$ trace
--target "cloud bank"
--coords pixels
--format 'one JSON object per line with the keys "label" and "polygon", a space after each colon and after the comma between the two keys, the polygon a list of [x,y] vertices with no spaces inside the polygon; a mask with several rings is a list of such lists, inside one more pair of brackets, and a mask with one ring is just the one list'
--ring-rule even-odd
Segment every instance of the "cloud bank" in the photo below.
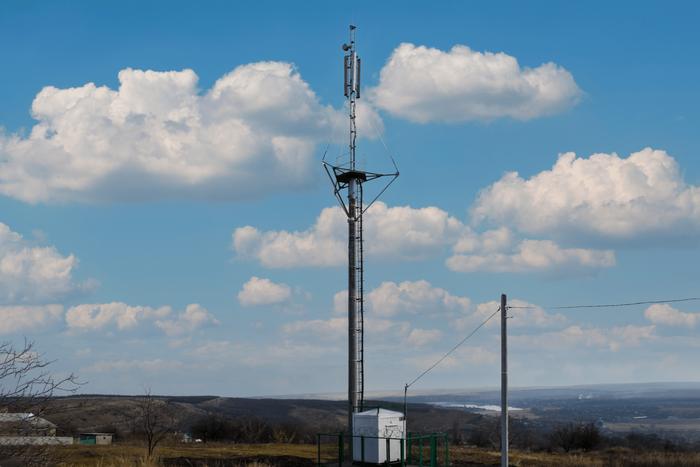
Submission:
{"label": "cloud bank", "polygon": [[291,288],[286,284],[274,284],[268,279],[261,279],[257,277],[252,277],[248,282],[243,285],[243,289],[238,293],[238,298],[242,306],[247,307],[273,304],[285,302],[291,299]]}
{"label": "cloud bank", "polygon": [[37,95],[32,105],[31,114],[38,121],[27,140],[15,135],[0,135],[0,193],[32,204],[77,202],[91,204],[132,203],[171,199],[187,199],[211,202],[231,202],[262,198],[268,194],[314,189],[318,168],[314,155],[316,145],[327,140],[340,113],[331,107],[320,105],[315,94],[289,62],[259,62],[238,67],[218,80],[203,96],[197,87],[198,77],[192,70],[161,72],[126,69],[119,72],[120,87],[117,91],[90,83],[78,88],[63,89],[47,86]]}
{"label": "cloud bank", "polygon": [[655,324],[675,325],[680,326],[694,327],[697,322],[700,321],[700,313],[689,313],[681,312],[667,304],[654,304],[647,308],[644,313],[645,318]]}
{"label": "cloud bank", "polygon": [[[504,228],[477,233],[468,226],[437,207],[415,209],[408,206],[387,207],[384,202],[376,202],[364,216],[366,261],[385,262],[423,261],[439,258],[450,248],[454,255],[446,260],[447,268],[457,272],[491,272],[550,273],[555,271],[583,275],[595,275],[600,269],[616,265],[613,251],[564,249],[549,240],[519,240],[511,230]],[[255,261],[268,268],[319,267],[338,267],[347,264],[347,221],[341,207],[324,208],[313,226],[302,232],[273,231],[263,232],[251,226],[237,228],[232,235],[232,246],[239,260]]]}
{"label": "cloud bank", "polygon": [[19,234],[10,230],[5,224],[0,223],[0,305],[23,304],[38,304],[43,305],[49,302],[56,302],[72,297],[86,295],[99,287],[99,283],[92,278],[82,282],[73,281],[72,270],[78,267],[79,260],[72,254],[66,257],[61,255],[54,246],[48,247],[33,246]]}
{"label": "cloud bank", "polygon": [[527,234],[544,235],[562,244],[576,243],[585,246],[604,244],[623,248],[667,245],[670,239],[697,243],[700,238],[700,188],[685,183],[676,161],[664,151],[647,148],[624,159],[614,154],[594,154],[587,159],[577,158],[573,152],[560,155],[552,170],[544,171],[525,180],[515,172],[506,173],[500,180],[481,191],[471,211],[475,222],[486,220],[493,223],[510,227]]}
{"label": "cloud bank", "polygon": [[526,120],[567,111],[580,101],[583,93],[576,84],[571,73],[551,62],[533,69],[520,67],[516,59],[503,53],[475,52],[466,46],[456,45],[448,52],[407,43],[403,43],[395,49],[380,73],[380,80],[378,86],[366,89],[366,94],[374,106],[388,111],[394,116],[404,118],[417,123],[438,122],[456,123],[472,120],[491,120],[501,117],[509,117],[519,120]]}
{"label": "cloud bank", "polygon": [[66,321],[68,328],[74,331],[97,331],[116,326],[119,331],[133,328],[143,322],[151,322],[169,336],[177,336],[211,324],[220,324],[218,320],[198,304],[191,304],[187,306],[185,311],[173,316],[171,307],[166,306],[155,309],[150,307],[137,306],[133,307],[121,302],[115,302],[106,304],[83,304],[69,308],[66,314]]}
{"label": "cloud bank", "polygon": [[3,324],[0,330],[0,334],[8,334],[19,331],[36,330],[54,322],[58,322],[62,318],[64,307],[56,304],[42,306],[0,306],[0,320]]}

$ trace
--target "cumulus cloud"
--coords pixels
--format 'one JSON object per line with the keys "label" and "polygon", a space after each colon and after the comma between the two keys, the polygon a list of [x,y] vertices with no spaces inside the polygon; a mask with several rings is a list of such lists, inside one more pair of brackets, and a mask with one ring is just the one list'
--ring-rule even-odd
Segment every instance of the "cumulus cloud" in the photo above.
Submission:
{"label": "cumulus cloud", "polygon": [[388,111],[393,115],[420,123],[432,121],[453,123],[474,120],[491,120],[501,117],[509,117],[519,120],[526,120],[567,111],[580,101],[583,93],[576,84],[571,73],[551,62],[533,69],[520,67],[516,58],[503,53],[475,52],[466,46],[456,45],[448,52],[407,43],[403,43],[395,49],[380,73],[380,80],[378,86],[366,89],[366,94],[375,106]]}
{"label": "cumulus cloud", "polygon": [[[365,213],[364,232],[366,260],[382,262],[421,261],[440,258],[450,246],[455,255],[445,262],[451,270],[461,272],[489,271],[494,272],[520,272],[575,271],[579,274],[593,275],[601,268],[615,265],[615,257],[612,251],[576,249],[562,249],[550,241],[525,240],[519,241],[511,230],[504,227],[479,234],[463,223],[437,207],[414,209],[409,206],[388,208],[385,203],[377,202]],[[263,232],[249,225],[235,230],[232,236],[232,247],[240,260],[256,261],[267,268],[322,267],[341,266],[347,264],[347,219],[340,207],[324,208],[312,227],[302,232],[273,231]]]}
{"label": "cumulus cloud", "polygon": [[214,341],[208,340],[206,344],[195,349],[195,350],[184,353],[190,354],[197,357],[204,358],[219,357],[230,352],[231,348],[228,341]]}
{"label": "cumulus cloud", "polygon": [[193,331],[206,325],[221,324],[214,317],[198,304],[189,304],[184,312],[179,313],[177,317],[166,319],[172,316],[172,308],[168,306],[161,307],[156,309],[149,307],[137,306],[133,307],[121,302],[115,302],[106,304],[85,304],[72,307],[66,312],[66,321],[69,328],[74,331],[96,331],[116,325],[119,330],[123,330],[133,328],[142,322],[149,321],[162,330],[169,336],[176,336]]}
{"label": "cumulus cloud", "polygon": [[582,328],[576,324],[561,331],[534,335],[510,336],[509,341],[515,345],[532,348],[539,348],[552,351],[568,349],[582,345],[588,347],[601,348],[605,347],[614,352],[627,347],[634,347],[658,338],[653,332],[655,326],[640,327],[632,325],[607,329],[592,326]]}
{"label": "cumulus cloud", "polygon": [[[438,372],[451,371],[464,368],[471,365],[494,364],[500,360],[500,356],[481,347],[462,346],[447,357],[446,356],[434,370]],[[444,356],[440,354],[433,354],[431,355],[425,355],[405,359],[405,363],[412,368],[426,369],[430,367]]]}
{"label": "cumulus cloud", "polygon": [[342,338],[347,335],[348,329],[348,323],[347,318],[333,318],[326,320],[298,321],[284,325],[283,330],[284,334],[292,335],[299,338],[305,338],[312,337],[316,339],[335,341]]}
{"label": "cumulus cloud", "polygon": [[266,305],[285,302],[291,299],[291,288],[286,284],[274,284],[268,279],[261,279],[254,276],[248,282],[243,285],[243,289],[238,293],[238,298],[242,306],[246,307],[255,306]]}
{"label": "cumulus cloud", "polygon": [[[554,327],[566,324],[568,320],[564,315],[560,313],[553,315],[546,312],[543,308],[521,300],[511,298],[508,302],[508,315],[512,317],[508,324],[509,327]],[[459,331],[462,331],[474,328],[487,320],[485,327],[495,327],[500,326],[500,321],[496,316],[492,316],[500,309],[500,302],[496,301],[488,302],[470,306],[462,309],[462,315],[457,317],[450,321],[450,325]]]}
{"label": "cumulus cloud", "polygon": [[101,360],[90,367],[81,368],[81,372],[85,372],[89,373],[94,372],[100,373],[123,372],[128,372],[134,370],[140,370],[149,373],[154,373],[168,371],[179,370],[187,367],[180,361],[173,361],[167,362],[159,359],[153,360],[134,360],[130,361],[123,360],[115,361]]}
{"label": "cumulus cloud", "polygon": [[645,310],[644,317],[655,324],[678,325],[692,327],[700,320],[700,314],[696,313],[689,313],[681,312],[667,304],[653,304]]}
{"label": "cumulus cloud", "polygon": [[368,310],[380,317],[390,317],[399,314],[416,314],[420,313],[433,314],[455,311],[465,312],[474,308],[470,298],[453,296],[443,289],[433,286],[425,280],[415,281],[405,281],[400,284],[392,282],[383,282],[380,286],[365,295]]}
{"label": "cumulus cloud", "polygon": [[205,309],[198,304],[191,304],[186,307],[185,311],[178,314],[177,319],[157,320],[154,324],[160,328],[169,336],[177,336],[188,332],[192,332],[197,329],[204,326],[211,325],[222,324],[218,320]]}
{"label": "cumulus cloud", "polygon": [[232,248],[237,252],[237,259],[258,261],[262,266],[270,268],[284,268],[318,266],[323,267],[338,266],[347,261],[346,247],[343,242],[343,231],[347,236],[347,223],[345,215],[340,207],[324,208],[313,226],[304,232],[271,231],[264,233],[253,227],[247,226],[236,229],[232,236]]}
{"label": "cumulus cloud", "polygon": [[66,314],[66,320],[68,327],[74,330],[92,331],[99,330],[115,322],[119,330],[122,330],[134,327],[142,320],[162,318],[167,316],[172,312],[171,308],[167,306],[156,309],[140,306],[133,307],[121,302],[114,302],[106,304],[83,304],[69,308]]}
{"label": "cumulus cloud", "polygon": [[568,249],[562,249],[556,244],[549,240],[524,240],[517,245],[514,253],[487,252],[487,254],[473,255],[457,254],[447,259],[446,264],[449,269],[456,272],[475,272],[479,271],[494,272],[513,272],[522,273],[545,272],[550,273],[563,270],[570,271],[570,274],[583,275],[593,275],[601,269],[616,265],[614,250],[592,250],[576,248]]}
{"label": "cumulus cloud", "polygon": [[685,183],[675,160],[663,151],[647,148],[624,159],[614,154],[595,154],[586,159],[578,158],[572,153],[561,154],[551,170],[544,171],[525,180],[515,172],[506,173],[499,181],[481,191],[471,210],[475,222],[486,219],[491,222],[512,227],[523,233],[547,236],[561,243],[590,244],[594,242],[612,244],[622,247],[663,244],[670,239],[697,241],[700,237],[700,188]]}
{"label": "cumulus cloud", "polygon": [[[0,135],[0,193],[32,204],[76,202],[93,204],[143,202],[164,199],[191,199],[212,202],[226,202],[258,199],[270,193],[304,191],[314,187],[318,171],[314,152],[318,143],[326,141],[341,112],[320,104],[315,94],[289,62],[261,62],[240,66],[217,81],[203,96],[197,87],[198,77],[192,70],[161,72],[126,69],[119,72],[119,90],[92,84],[62,90],[48,85],[37,95],[32,105],[31,115],[39,121],[25,140],[18,135]],[[362,133],[372,134],[362,127]]]}
{"label": "cumulus cloud", "polygon": [[415,328],[411,330],[411,332],[405,341],[406,345],[412,346],[417,348],[434,342],[439,342],[442,338],[443,332],[437,329],[427,330]]}
{"label": "cumulus cloud", "polygon": [[78,267],[79,260],[72,254],[66,257],[61,255],[54,246],[48,247],[42,247],[32,246],[19,234],[10,230],[5,224],[0,223],[0,304],[43,304],[47,302],[54,302],[88,294],[99,287],[99,283],[93,279],[89,279],[83,282],[75,282],[72,275],[72,270]]}
{"label": "cumulus cloud", "polygon": [[[435,286],[424,280],[417,281],[405,281],[399,284],[392,282],[383,282],[380,286],[365,294],[366,310],[368,318],[374,320],[372,327],[375,331],[383,326],[380,322],[393,323],[384,319],[403,315],[446,316],[450,318],[450,325],[459,331],[465,330],[479,325],[499,309],[501,302],[494,301],[477,304],[467,297],[456,296],[441,288]],[[552,327],[565,325],[569,320],[560,313],[553,315],[546,312],[543,308],[519,299],[510,299],[508,314],[514,318],[508,324],[513,327]],[[347,290],[336,295],[336,307],[338,313],[347,312]],[[498,319],[491,319],[486,327],[498,326]]]}
{"label": "cumulus cloud", "polygon": [[43,306],[0,306],[0,320],[3,324],[0,333],[7,334],[19,331],[34,330],[61,319],[64,308],[60,305],[54,304]]}

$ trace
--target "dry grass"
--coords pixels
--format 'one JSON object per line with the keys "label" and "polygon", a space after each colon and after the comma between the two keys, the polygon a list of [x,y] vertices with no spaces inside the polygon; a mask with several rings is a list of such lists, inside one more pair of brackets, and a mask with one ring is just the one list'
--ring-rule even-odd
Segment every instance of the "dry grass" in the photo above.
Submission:
{"label": "dry grass", "polygon": [[[163,467],[158,459],[163,458],[189,457],[194,458],[218,458],[222,459],[238,457],[250,457],[259,455],[274,456],[293,456],[317,460],[317,445],[278,444],[270,445],[237,445],[213,443],[202,444],[198,443],[173,443],[156,447],[155,454],[150,460],[146,458],[146,447],[138,445],[120,445],[116,444],[99,446],[91,445],[72,445],[64,448],[71,457],[69,461],[64,463],[62,467]],[[262,465],[256,467],[266,467]]]}
{"label": "dry grass", "polygon": [[[228,459],[236,457],[269,456],[293,456],[317,460],[317,445],[272,444],[268,445],[234,445],[209,443],[205,444],[174,444],[157,447],[154,458],[146,459],[146,447],[122,445],[92,446],[77,445],[65,447],[72,457],[63,467],[163,467],[162,458],[172,458],[181,457],[214,459],[213,467],[216,467],[215,459]],[[633,452],[626,448],[613,448],[605,451],[586,453],[535,453],[520,451],[511,451],[508,464],[518,467],[700,467],[700,453]],[[488,465],[500,465],[500,453],[485,449],[458,447],[451,447],[450,452],[450,463],[454,465],[463,465],[470,462]],[[254,462],[247,467],[272,467],[268,464]]]}
{"label": "dry grass", "polygon": [[[511,451],[509,455],[509,465],[520,467],[700,467],[700,453],[646,452],[633,452],[626,448],[614,448],[605,451],[586,453],[534,453],[518,451]],[[500,464],[501,457],[499,452],[485,450],[473,448],[450,448],[450,463],[470,462],[488,465]]]}

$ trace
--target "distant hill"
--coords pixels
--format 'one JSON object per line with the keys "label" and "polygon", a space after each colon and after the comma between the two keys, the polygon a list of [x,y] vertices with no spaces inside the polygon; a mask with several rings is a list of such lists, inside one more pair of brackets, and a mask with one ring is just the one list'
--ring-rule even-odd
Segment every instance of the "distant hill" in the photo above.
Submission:
{"label": "distant hill", "polygon": [[[347,402],[334,400],[255,398],[235,398],[211,396],[153,396],[160,399],[172,401],[178,404],[191,422],[209,413],[215,413],[235,418],[247,416],[261,417],[271,424],[278,424],[284,421],[290,421],[325,430],[342,428],[347,423]],[[105,431],[130,432],[139,416],[137,405],[138,396],[89,395],[71,397],[70,402],[84,401],[87,407],[71,414],[68,428],[75,432]],[[448,431],[456,420],[464,427],[469,426],[479,419],[479,415],[459,410],[445,409],[422,403],[410,403],[408,417],[410,429],[420,431]],[[389,406],[397,402],[386,401],[366,401],[366,406]],[[401,407],[393,410],[402,411]]]}

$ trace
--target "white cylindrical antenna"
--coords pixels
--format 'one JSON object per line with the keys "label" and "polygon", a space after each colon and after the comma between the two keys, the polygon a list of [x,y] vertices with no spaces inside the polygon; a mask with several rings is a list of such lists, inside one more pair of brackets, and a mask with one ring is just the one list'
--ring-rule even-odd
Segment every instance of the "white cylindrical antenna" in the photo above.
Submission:
{"label": "white cylindrical antenna", "polygon": [[[348,58],[347,54],[344,58],[344,93],[345,97],[349,97],[349,91],[348,93],[349,88],[348,77]],[[344,44],[343,48],[345,49],[346,46]]]}
{"label": "white cylindrical antenna", "polygon": [[356,98],[360,99],[360,85],[361,65],[361,59],[357,58],[357,66],[356,87]]}

